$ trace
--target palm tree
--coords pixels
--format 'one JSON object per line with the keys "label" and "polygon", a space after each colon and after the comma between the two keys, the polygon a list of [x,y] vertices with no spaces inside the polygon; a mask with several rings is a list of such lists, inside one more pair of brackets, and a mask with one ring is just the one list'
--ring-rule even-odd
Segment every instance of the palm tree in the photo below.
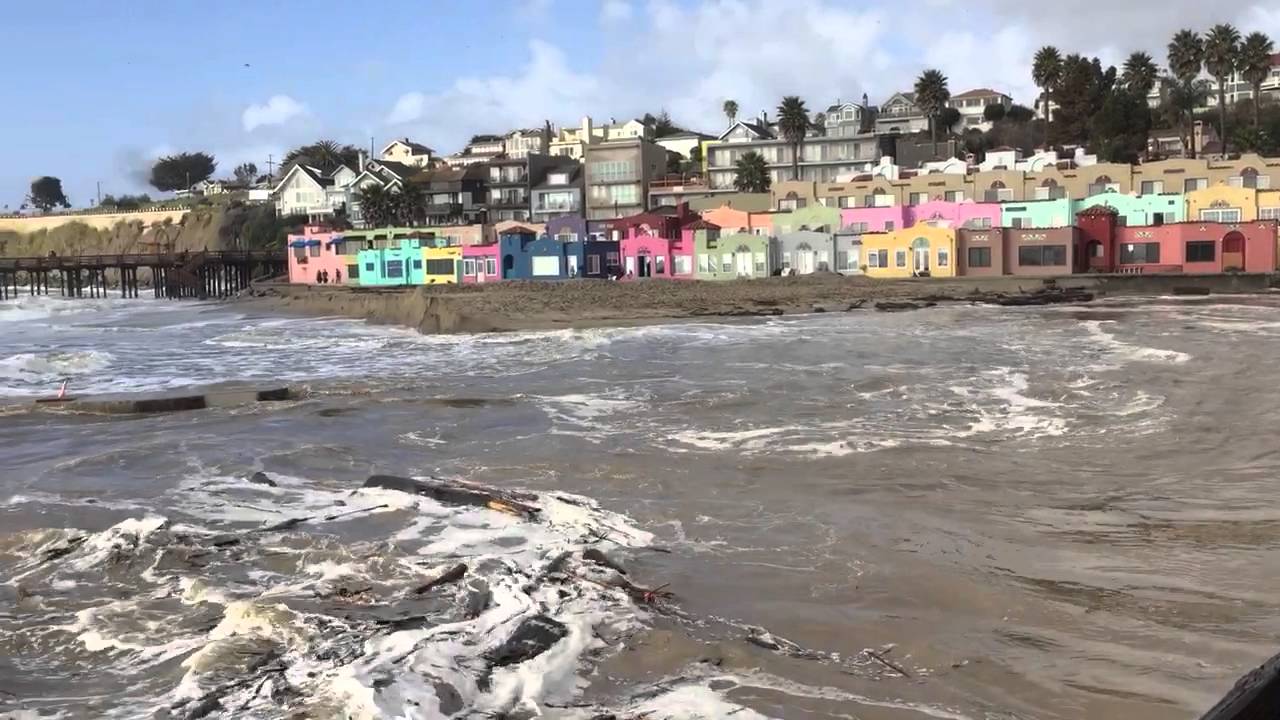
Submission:
{"label": "palm tree", "polygon": [[1144,52],[1133,52],[1126,60],[1123,67],[1122,82],[1127,89],[1138,97],[1145,99],[1154,87],[1158,78],[1158,70],[1151,56]]}
{"label": "palm tree", "polygon": [[1238,62],[1238,69],[1243,79],[1250,84],[1252,91],[1254,118],[1253,125],[1256,130],[1260,124],[1260,107],[1261,85],[1268,78],[1271,68],[1271,56],[1275,49],[1272,41],[1266,34],[1255,32],[1245,37],[1240,47],[1240,54]]}
{"label": "palm tree", "polygon": [[765,160],[762,155],[753,151],[749,151],[740,157],[736,164],[736,173],[734,183],[736,189],[741,192],[762,193],[770,191],[771,179]]}
{"label": "palm tree", "polygon": [[1042,96],[1041,107],[1045,120],[1045,144],[1048,144],[1048,125],[1050,121],[1050,96],[1052,91],[1056,89],[1062,78],[1064,68],[1061,54],[1054,46],[1044,46],[1036,54],[1033,61],[1032,74],[1034,83],[1041,89]]}
{"label": "palm tree", "polygon": [[[1176,33],[1168,46],[1168,61],[1170,70],[1178,86],[1180,102],[1171,102],[1171,106],[1178,108],[1195,95],[1194,86],[1203,66],[1204,56],[1204,43],[1199,34],[1189,29],[1184,29]],[[1183,139],[1184,153],[1189,157],[1195,158],[1196,154],[1189,125],[1195,109],[1194,107],[1184,113],[1180,110],[1175,111],[1181,118],[1180,131]]]}
{"label": "palm tree", "polygon": [[407,226],[416,226],[420,217],[425,214],[426,200],[422,186],[412,182],[404,182],[396,196],[395,208],[398,221]]}
{"label": "palm tree", "polygon": [[380,227],[389,225],[392,221],[395,199],[392,194],[383,186],[379,184],[369,184],[358,189],[356,196],[364,223],[368,227]]}
{"label": "palm tree", "polygon": [[731,99],[723,102],[722,109],[729,121],[730,125],[734,124],[739,110],[739,106],[737,102]]}
{"label": "palm tree", "polygon": [[1205,69],[1216,79],[1220,121],[1221,140],[1223,154],[1227,154],[1227,142],[1228,132],[1226,117],[1226,99],[1225,88],[1228,77],[1235,71],[1240,51],[1241,37],[1237,29],[1229,24],[1217,24],[1206,34],[1204,48],[1204,59]]}
{"label": "palm tree", "polygon": [[1165,80],[1170,85],[1164,108],[1172,124],[1179,129],[1185,153],[1188,157],[1195,157],[1194,139],[1190,134],[1190,123],[1197,109],[1204,106],[1209,94],[1209,86],[1207,81],[1200,79],[1187,81],[1170,77]]}
{"label": "palm tree", "polygon": [[790,145],[792,149],[792,163],[793,167],[792,180],[799,180],[799,161],[803,144],[811,125],[808,111],[803,100],[797,96],[785,96],[778,108],[778,127],[783,137]]}
{"label": "palm tree", "polygon": [[933,144],[933,156],[937,158],[938,128],[938,122],[942,113],[950,99],[950,93],[946,76],[940,71],[936,69],[930,69],[923,72],[916,81],[914,88],[915,94],[915,102],[922,112],[928,117]]}

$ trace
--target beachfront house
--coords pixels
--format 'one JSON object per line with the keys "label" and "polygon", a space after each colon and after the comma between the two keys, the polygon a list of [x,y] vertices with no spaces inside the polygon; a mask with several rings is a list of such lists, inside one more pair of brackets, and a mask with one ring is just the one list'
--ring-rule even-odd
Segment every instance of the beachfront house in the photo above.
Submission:
{"label": "beachfront house", "polygon": [[459,246],[437,245],[424,245],[421,250],[424,269],[424,284],[455,284],[462,282],[463,247]]}
{"label": "beachfront house", "polygon": [[760,278],[769,276],[771,272],[770,257],[771,240],[768,236],[745,232],[726,234],[713,234],[709,232],[695,238],[694,248],[695,256],[695,277],[700,280],[729,280],[743,278]]}
{"label": "beachfront house", "polygon": [[504,279],[560,280],[579,277],[584,263],[584,243],[579,240],[562,242],[546,235],[539,236],[527,228],[511,228],[499,235],[499,252],[501,259],[502,275]]}
{"label": "beachfront house", "polygon": [[358,280],[359,286],[391,286],[420,285],[425,283],[424,264],[422,253],[422,241],[417,237],[394,240],[390,245],[386,241],[380,242],[383,246],[357,251],[357,262],[359,266]]}
{"label": "beachfront house", "polygon": [[499,268],[499,245],[495,242],[490,244],[469,245],[462,247],[462,264],[461,283],[470,284],[494,282],[502,280]]}
{"label": "beachfront house", "polygon": [[886,233],[870,233],[862,236],[863,250],[867,276],[879,278],[901,278],[917,276],[948,277],[955,275],[956,230],[949,228],[923,225]]}

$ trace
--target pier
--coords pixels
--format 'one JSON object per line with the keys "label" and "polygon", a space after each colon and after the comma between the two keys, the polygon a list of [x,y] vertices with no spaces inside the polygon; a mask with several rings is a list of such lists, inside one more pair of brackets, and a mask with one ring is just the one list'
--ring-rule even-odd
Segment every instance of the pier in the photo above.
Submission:
{"label": "pier", "polygon": [[[176,299],[187,298],[200,299],[228,297],[248,287],[251,281],[283,274],[288,269],[285,251],[203,251],[191,252],[0,258],[0,300],[26,295],[52,295],[56,290],[62,297],[94,298],[107,297],[108,271],[113,273],[124,298],[140,298],[139,268],[150,270],[152,295],[156,298]],[[19,283],[20,274],[26,278],[25,287]]]}

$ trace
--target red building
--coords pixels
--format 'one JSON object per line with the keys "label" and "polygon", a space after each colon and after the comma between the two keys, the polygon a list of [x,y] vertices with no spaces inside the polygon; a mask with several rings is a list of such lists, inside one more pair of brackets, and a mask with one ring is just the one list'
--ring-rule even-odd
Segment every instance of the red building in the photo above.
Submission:
{"label": "red building", "polygon": [[1117,213],[1111,208],[1094,206],[1077,214],[1077,272],[1171,273],[1271,272],[1276,269],[1277,239],[1277,220],[1267,220],[1238,223],[1218,223],[1195,221],[1152,226],[1130,227],[1120,225]]}

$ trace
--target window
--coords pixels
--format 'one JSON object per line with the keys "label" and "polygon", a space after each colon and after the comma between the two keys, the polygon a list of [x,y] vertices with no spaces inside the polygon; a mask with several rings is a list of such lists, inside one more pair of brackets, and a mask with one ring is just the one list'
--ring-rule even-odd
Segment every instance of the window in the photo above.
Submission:
{"label": "window", "polygon": [[1213,262],[1215,259],[1215,241],[1188,241],[1186,245],[1185,262]]}
{"label": "window", "polygon": [[702,274],[708,273],[711,271],[710,256],[706,253],[697,255],[697,273]]}
{"label": "window", "polygon": [[492,257],[485,258],[485,274],[488,276],[497,276],[496,265],[496,258]]}
{"label": "window", "polygon": [[732,272],[733,266],[733,257],[732,253],[723,253],[721,257],[722,263],[722,273],[728,273]]}
{"label": "window", "polygon": [[1200,220],[1207,222],[1230,223],[1237,223],[1241,221],[1241,210],[1238,208],[1218,208],[1212,209],[1200,210]]}
{"label": "window", "polygon": [[[428,259],[426,262],[426,273],[430,275],[452,275],[455,271],[455,261],[449,257],[444,259]],[[415,261],[415,268],[416,268],[419,261]]]}
{"label": "window", "polygon": [[561,265],[559,256],[535,256],[531,258],[531,274],[536,277],[559,276]]}
{"label": "window", "polygon": [[914,192],[908,194],[908,204],[912,206],[920,205],[928,202],[928,194],[921,192]]}
{"label": "window", "polygon": [[1120,259],[1120,264],[1143,264],[1158,263],[1160,259],[1160,246],[1158,242],[1147,243],[1125,244],[1121,246]]}
{"label": "window", "polygon": [[628,161],[601,161],[590,163],[589,168],[592,182],[616,182],[632,180],[636,180],[633,162]]}
{"label": "window", "polygon": [[1204,189],[1208,187],[1208,182],[1207,178],[1189,178],[1184,181],[1184,192],[1189,192]]}
{"label": "window", "polygon": [[310,257],[318,257],[320,254],[320,247],[317,243],[317,245],[311,245],[308,249]]}
{"label": "window", "polygon": [[1066,265],[1066,245],[1037,245],[1019,247],[1018,259],[1021,266],[1059,266]]}
{"label": "window", "polygon": [[375,263],[371,262],[367,262],[365,265],[365,271],[371,273],[375,271]]}
{"label": "window", "polygon": [[401,278],[404,274],[403,261],[399,260],[388,260],[386,263],[386,268],[385,275],[389,278]]}
{"label": "window", "polygon": [[990,217],[977,217],[969,219],[966,223],[966,227],[977,229],[990,229],[992,226],[992,221]]}
{"label": "window", "polygon": [[873,250],[869,253],[868,258],[868,267],[872,268],[876,268],[880,267],[879,260],[879,253]]}
{"label": "window", "polygon": [[1259,209],[1258,218],[1261,220],[1280,219],[1280,207],[1263,207]]}
{"label": "window", "polygon": [[754,273],[759,276],[762,276],[766,274],[766,257],[764,253],[757,252],[753,254],[754,268]]}
{"label": "window", "polygon": [[463,274],[466,276],[476,276],[476,261],[472,258],[468,258],[463,260]]}
{"label": "window", "polygon": [[991,267],[991,248],[987,247],[970,247],[968,250],[968,266],[972,268],[982,268]]}
{"label": "window", "polygon": [[889,267],[888,258],[888,250],[883,250],[873,251],[873,255],[878,254],[878,258],[880,267]]}
{"label": "window", "polygon": [[620,264],[620,257],[618,252],[614,251],[610,251],[606,253],[606,263],[607,267],[618,267]]}
{"label": "window", "polygon": [[847,208],[856,207],[856,202],[854,196],[840,196],[838,199],[838,206],[841,208]]}
{"label": "window", "polygon": [[905,268],[907,264],[907,252],[904,250],[897,250],[895,253],[895,261],[896,267]]}
{"label": "window", "polygon": [[691,256],[683,255],[673,256],[674,271],[677,275],[687,275],[692,273],[692,260]]}
{"label": "window", "polygon": [[1012,188],[999,188],[989,190],[984,193],[985,202],[1006,202],[1014,200],[1014,194]]}
{"label": "window", "polygon": [[895,228],[895,223],[892,221],[886,221],[884,224],[884,231],[887,232],[893,231]]}
{"label": "window", "polygon": [[937,263],[939,267],[947,267],[949,264],[949,251],[945,248],[939,248],[937,252]]}
{"label": "window", "polygon": [[1165,222],[1165,213],[1161,213],[1153,213],[1152,218],[1151,224],[1154,226],[1163,226]]}
{"label": "window", "polygon": [[666,265],[665,260],[665,256],[657,256],[655,260],[655,270],[656,274],[661,275],[666,274],[665,269]]}
{"label": "window", "polygon": [[566,230],[561,230],[556,236],[556,240],[561,243],[577,242],[577,234],[569,232]]}
{"label": "window", "polygon": [[871,196],[872,202],[867,203],[868,206],[881,207],[893,207],[893,197],[886,193],[877,193]]}
{"label": "window", "polygon": [[963,191],[956,191],[946,191],[944,196],[946,201],[951,202],[962,202],[965,198]]}
{"label": "window", "polygon": [[1099,181],[1088,185],[1088,196],[1106,193],[1119,193],[1119,184],[1108,181]]}
{"label": "window", "polygon": [[1025,227],[1025,219],[1021,217],[1014,217],[1010,219],[1010,227],[1012,228],[1019,229]]}
{"label": "window", "polygon": [[358,279],[359,275],[359,264],[351,264],[347,266],[347,274],[348,280],[354,280]]}
{"label": "window", "polygon": [[1140,186],[1140,194],[1145,195],[1162,194],[1164,190],[1164,185],[1163,181],[1143,181]]}
{"label": "window", "polygon": [[855,234],[866,234],[869,230],[869,224],[865,222],[857,222],[855,223],[851,223],[848,227],[849,231]]}
{"label": "window", "polygon": [[789,252],[783,252],[781,262],[782,269],[786,270],[792,268],[791,253]]}

